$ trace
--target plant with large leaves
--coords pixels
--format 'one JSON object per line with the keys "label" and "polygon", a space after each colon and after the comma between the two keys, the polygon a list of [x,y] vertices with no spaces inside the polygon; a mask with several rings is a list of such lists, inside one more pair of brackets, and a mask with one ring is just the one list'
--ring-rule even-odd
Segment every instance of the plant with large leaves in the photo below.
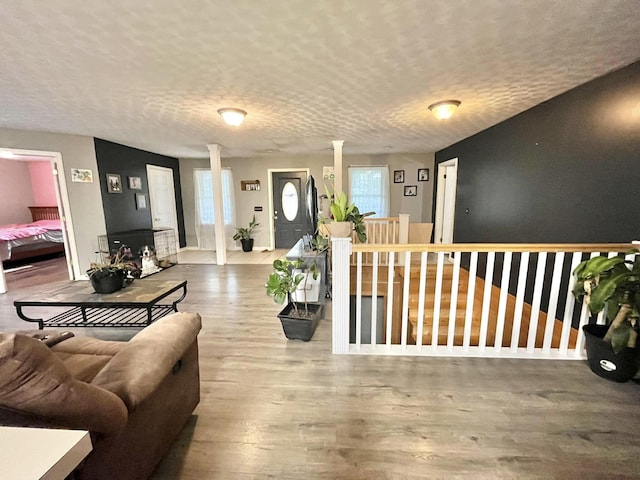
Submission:
{"label": "plant with large leaves", "polygon": [[[310,274],[315,281],[318,277],[318,271],[317,266],[314,262],[308,269],[308,274],[298,273],[304,267],[304,260],[300,259],[291,260],[283,259],[278,259],[273,262],[274,271],[269,276],[265,285],[267,294],[273,298],[274,302],[281,304],[291,301],[291,296],[303,281],[306,282]],[[291,302],[296,315],[301,315],[297,303],[297,302]],[[305,294],[304,308],[306,313],[308,312],[308,305]],[[304,290],[306,293],[306,285],[304,285]]]}
{"label": "plant with large leaves", "polygon": [[622,257],[615,257],[609,258],[602,256],[593,257],[580,263],[574,270],[575,283],[573,294],[578,300],[582,300],[588,307],[591,313],[598,313],[606,309],[607,318],[610,323],[603,340],[610,343],[614,352],[618,353],[625,347],[635,348],[638,336],[640,313],[640,258],[638,250],[633,250],[626,253],[634,255],[633,262]]}
{"label": "plant with large leaves", "polygon": [[366,231],[366,226],[364,222],[364,218],[375,214],[375,212],[371,212],[361,213],[356,205],[352,203],[348,203],[346,194],[343,192],[331,194],[325,185],[326,196],[331,199],[329,207],[334,221],[337,222],[351,222],[355,231],[359,241],[362,243],[366,242],[367,238]]}

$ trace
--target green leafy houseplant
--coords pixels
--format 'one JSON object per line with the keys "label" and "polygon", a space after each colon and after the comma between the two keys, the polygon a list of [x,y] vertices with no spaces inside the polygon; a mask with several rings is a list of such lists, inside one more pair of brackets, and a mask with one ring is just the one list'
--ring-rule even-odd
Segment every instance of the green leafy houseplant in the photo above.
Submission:
{"label": "green leafy houseplant", "polygon": [[326,195],[330,199],[330,203],[329,207],[334,221],[339,222],[349,222],[353,223],[353,227],[360,242],[363,243],[367,241],[366,226],[363,219],[376,213],[372,212],[361,213],[356,205],[352,203],[348,203],[346,194],[342,192],[331,195],[327,187],[325,186]]}
{"label": "green leafy houseplant", "polygon": [[[295,316],[308,316],[308,306],[305,295],[304,308],[304,314],[299,308],[297,302],[290,302],[291,296],[303,281],[306,282],[309,276],[302,273],[295,273],[295,271],[303,268],[304,260],[300,259],[291,260],[283,259],[278,259],[273,262],[274,271],[269,276],[265,285],[267,294],[271,296],[276,303],[284,305],[285,301],[292,303]],[[315,281],[318,277],[318,273],[317,266],[314,262],[308,269],[310,274]],[[303,285],[305,291],[306,293],[306,285]]]}
{"label": "green leafy houseplant", "polygon": [[588,307],[591,313],[599,313],[605,309],[609,326],[603,340],[610,343],[614,353],[619,353],[624,347],[635,348],[638,336],[640,312],[640,260],[637,249],[627,253],[635,254],[633,261],[627,261],[622,257],[609,258],[602,256],[593,257],[580,263],[573,272],[575,279],[573,294],[578,300],[582,300]]}
{"label": "green leafy houseplant", "polygon": [[253,230],[260,225],[257,221],[256,223],[255,213],[252,219],[248,226],[249,227],[233,227],[237,230],[233,237],[233,240],[248,240],[252,239]]}

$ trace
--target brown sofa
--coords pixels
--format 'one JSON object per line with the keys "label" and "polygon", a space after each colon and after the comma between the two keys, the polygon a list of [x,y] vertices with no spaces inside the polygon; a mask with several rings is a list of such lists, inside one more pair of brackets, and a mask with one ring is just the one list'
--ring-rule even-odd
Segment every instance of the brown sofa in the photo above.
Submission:
{"label": "brown sofa", "polygon": [[128,342],[105,341],[86,337],[72,337],[50,348],[35,338],[17,333],[0,334],[0,424],[15,426],[32,426],[88,430],[91,434],[93,450],[74,472],[74,478],[95,480],[106,479],[146,479],[174,441],[200,400],[197,335],[201,327],[200,315],[193,313],[175,313],[159,320],[138,333]]}

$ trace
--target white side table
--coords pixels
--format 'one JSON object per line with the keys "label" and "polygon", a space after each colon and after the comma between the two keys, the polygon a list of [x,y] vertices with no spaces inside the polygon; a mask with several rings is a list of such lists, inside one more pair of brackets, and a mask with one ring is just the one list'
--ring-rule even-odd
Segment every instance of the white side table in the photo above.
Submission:
{"label": "white side table", "polygon": [[56,480],[63,480],[92,450],[91,440],[88,431],[35,428],[0,427],[0,462],[3,478],[15,480],[33,480],[37,479]]}

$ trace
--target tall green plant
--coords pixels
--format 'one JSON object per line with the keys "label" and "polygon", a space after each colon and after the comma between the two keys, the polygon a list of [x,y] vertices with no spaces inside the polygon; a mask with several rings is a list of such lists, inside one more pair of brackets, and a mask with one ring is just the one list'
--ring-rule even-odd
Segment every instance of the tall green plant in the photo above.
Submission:
{"label": "tall green plant", "polygon": [[618,353],[625,347],[635,348],[638,336],[640,313],[640,258],[637,250],[631,250],[628,254],[634,253],[634,261],[627,261],[622,257],[609,258],[602,256],[593,257],[580,263],[573,272],[575,279],[573,294],[577,299],[584,302],[592,313],[596,314],[606,309],[606,316],[610,324],[606,334],[604,340],[611,343],[614,352]]}

